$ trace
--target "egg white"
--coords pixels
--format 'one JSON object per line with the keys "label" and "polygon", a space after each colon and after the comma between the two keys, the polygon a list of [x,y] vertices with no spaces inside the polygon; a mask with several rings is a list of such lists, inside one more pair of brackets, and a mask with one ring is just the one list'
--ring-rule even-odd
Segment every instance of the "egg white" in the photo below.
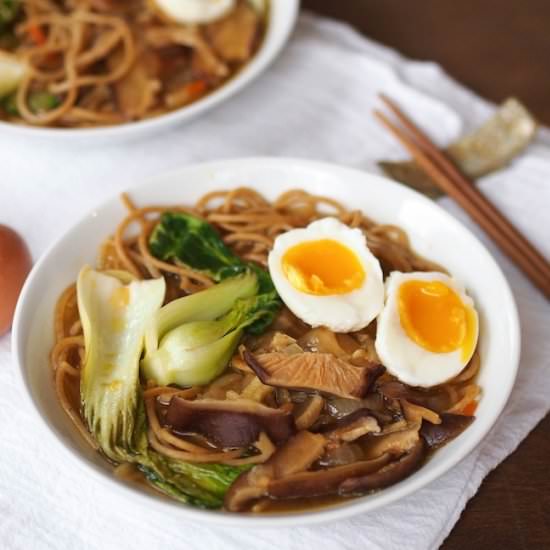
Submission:
{"label": "egg white", "polygon": [[443,383],[459,374],[468,362],[463,362],[461,349],[444,353],[435,353],[425,349],[409,338],[401,324],[398,305],[398,291],[401,284],[409,280],[440,281],[456,292],[463,303],[474,311],[476,322],[476,330],[474,348],[478,338],[478,319],[473,300],[466,294],[463,286],[454,279],[442,273],[436,272],[418,272],[410,273],[392,272],[386,281],[386,300],[385,305],[377,320],[377,331],[375,343],[375,349],[382,363],[388,371],[401,381],[412,386],[429,387]]}
{"label": "egg white", "polygon": [[150,0],[166,17],[176,22],[184,24],[202,24],[211,22],[221,18],[230,12],[236,4],[236,0]]}
{"label": "egg white", "polygon": [[[305,228],[291,230],[277,237],[268,259],[269,271],[278,293],[285,304],[295,315],[313,327],[324,326],[335,332],[352,332],[367,326],[379,313],[383,307],[384,293],[383,276],[379,261],[368,249],[366,239],[361,230],[351,228],[334,218],[323,218],[312,223]],[[347,293],[321,296],[304,293],[295,288],[288,280],[283,270],[282,259],[287,249],[304,242],[322,239],[332,239],[347,247],[355,253],[366,275],[365,279],[361,287]]]}

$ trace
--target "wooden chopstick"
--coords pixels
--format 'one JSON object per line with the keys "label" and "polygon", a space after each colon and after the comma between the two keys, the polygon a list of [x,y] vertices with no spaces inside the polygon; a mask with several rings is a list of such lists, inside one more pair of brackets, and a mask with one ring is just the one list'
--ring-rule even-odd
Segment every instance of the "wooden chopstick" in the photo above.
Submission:
{"label": "wooden chopstick", "polygon": [[[421,146],[403,130],[394,124],[381,112],[375,111],[375,115],[382,123],[410,153],[419,165],[441,189],[455,200],[472,218],[518,266],[546,296],[550,299],[550,265],[544,258],[478,190],[472,183],[459,173],[460,178],[455,177],[458,171],[447,159],[441,160],[442,155],[431,142],[392,102],[391,110],[399,113],[399,118],[411,133],[422,135]],[[446,167],[446,163],[451,164],[452,170]],[[429,147],[430,154],[426,153]]]}
{"label": "wooden chopstick", "polygon": [[477,203],[478,206],[491,221],[510,240],[514,242],[516,246],[522,250],[531,262],[537,266],[539,270],[550,278],[550,265],[542,255],[533,246],[478,189],[473,183],[464,176],[446,155],[433,144],[430,140],[400,109],[397,104],[384,94],[380,94],[381,99],[396,116],[401,123],[407,128],[417,143],[436,164],[460,187],[462,192],[468,196],[471,201]]}

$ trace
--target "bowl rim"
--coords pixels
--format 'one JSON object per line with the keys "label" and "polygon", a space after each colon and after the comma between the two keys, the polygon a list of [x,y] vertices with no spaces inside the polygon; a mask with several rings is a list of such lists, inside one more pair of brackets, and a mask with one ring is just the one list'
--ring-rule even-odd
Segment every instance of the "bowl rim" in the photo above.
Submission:
{"label": "bowl rim", "polygon": [[218,106],[238,93],[263,73],[278,56],[287,42],[297,22],[301,0],[286,0],[282,3],[276,0],[270,0],[269,15],[264,38],[260,47],[249,62],[238,72],[220,86],[202,98],[188,105],[144,120],[124,122],[120,124],[81,128],[61,128],[16,124],[0,120],[0,134],[34,138],[41,138],[61,140],[92,140],[131,139],[148,134],[152,134],[191,120]]}
{"label": "bowl rim", "polygon": [[456,455],[424,472],[424,476],[408,478],[400,491],[389,492],[382,490],[377,493],[377,500],[352,499],[347,503],[309,511],[266,515],[237,514],[193,508],[169,499],[154,498],[141,489],[130,484],[122,483],[113,476],[101,471],[83,458],[81,453],[63,443],[56,429],[42,416],[38,403],[34,400],[25,367],[25,337],[20,326],[27,304],[27,297],[41,271],[41,266],[66,237],[87,223],[94,213],[106,207],[114,201],[116,195],[112,195],[92,208],[68,228],[49,245],[34,265],[26,280],[18,300],[12,326],[11,347],[16,370],[17,384],[48,435],[74,463],[104,486],[134,499],[138,498],[142,504],[151,506],[153,498],[159,510],[179,519],[197,520],[205,524],[222,526],[271,527],[303,526],[335,521],[377,510],[412,494],[431,483],[452,469],[482,443],[487,435],[495,425],[508,401],[516,380],[519,367],[521,337],[518,310],[513,294],[506,278],[490,252],[472,231],[440,206],[420,193],[386,177],[333,163],[290,157],[259,157],[234,158],[189,164],[145,179],[136,185],[128,185],[127,192],[150,188],[159,180],[169,179],[187,170],[212,170],[231,167],[231,165],[262,164],[274,166],[283,166],[291,163],[300,167],[327,171],[333,174],[353,174],[357,176],[372,178],[434,208],[445,218],[445,222],[457,227],[468,237],[479,245],[500,281],[502,302],[507,304],[507,316],[511,330],[511,352],[509,361],[512,369],[506,383],[500,402],[494,407],[491,419],[477,437],[464,441]]}

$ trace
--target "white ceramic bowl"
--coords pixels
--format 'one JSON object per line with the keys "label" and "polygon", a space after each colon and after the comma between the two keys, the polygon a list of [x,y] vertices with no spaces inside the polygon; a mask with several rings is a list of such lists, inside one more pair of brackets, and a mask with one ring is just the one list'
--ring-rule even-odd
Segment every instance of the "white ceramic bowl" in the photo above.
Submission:
{"label": "white ceramic bowl", "polygon": [[120,140],[135,139],[150,135],[177,125],[186,123],[218,105],[237,93],[261,74],[277,56],[287,41],[296,22],[300,0],[271,0],[268,24],[264,40],[253,58],[237,75],[205,97],[185,107],[146,120],[105,127],[73,129],[69,128],[59,128],[37,127],[14,124],[0,121],[0,133],[17,135],[24,138],[53,139],[61,140],[64,145],[74,145],[112,142]]}
{"label": "white ceramic bowl", "polygon": [[106,490],[116,491],[170,514],[221,524],[248,526],[269,525],[290,525],[322,522],[373,510],[415,492],[453,467],[483,440],[503,409],[515,380],[519,355],[519,331],[516,307],[506,280],[495,262],[480,242],[462,225],[430,200],[396,183],[377,176],[329,164],[293,159],[254,158],[221,161],[185,167],[178,171],[157,177],[146,184],[129,190],[138,205],[193,202],[208,191],[245,185],[253,187],[271,199],[287,189],[302,188],[313,193],[327,195],[351,207],[360,209],[377,221],[398,224],[408,232],[414,248],[421,254],[440,263],[464,283],[474,299],[480,315],[480,345],[482,364],[479,381],[483,391],[475,422],[459,437],[440,450],[417,472],[394,486],[329,509],[290,515],[264,516],[249,516],[197,510],[158,496],[153,496],[114,477],[105,462],[85,445],[62,410],[56,398],[47,358],[53,342],[52,327],[54,305],[61,291],[75,279],[81,266],[95,261],[98,244],[111,233],[125,212],[117,196],[95,209],[48,250],[34,267],[21,294],[14,319],[12,348],[23,391],[42,420],[44,431],[54,436],[70,457],[82,466],[83,472],[103,482]]}

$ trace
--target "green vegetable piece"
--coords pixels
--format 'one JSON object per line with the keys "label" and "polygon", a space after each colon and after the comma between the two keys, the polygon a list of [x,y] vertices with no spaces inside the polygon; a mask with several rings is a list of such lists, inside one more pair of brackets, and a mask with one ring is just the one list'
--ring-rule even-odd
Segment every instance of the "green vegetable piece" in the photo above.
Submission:
{"label": "green vegetable piece", "polygon": [[4,98],[1,103],[3,109],[8,115],[13,116],[18,116],[19,113],[16,102],[16,94],[12,93]]}
{"label": "green vegetable piece", "polygon": [[148,482],[162,492],[181,502],[197,507],[211,509],[220,508],[223,504],[223,497],[235,479],[244,471],[248,470],[253,465],[228,466],[230,465],[190,463],[162,455],[149,447],[146,433],[147,425],[145,412],[142,399],[140,401],[137,412],[134,444],[137,452],[133,459],[144,474]]}
{"label": "green vegetable piece", "polygon": [[0,0],[0,31],[4,28],[12,23],[16,18],[19,12],[21,5],[21,0]]}
{"label": "green vegetable piece", "polygon": [[271,316],[263,316],[259,322],[249,326],[248,331],[254,334],[260,334],[271,323],[281,304],[270,276],[268,272],[253,262],[244,262],[226,246],[214,228],[206,221],[185,213],[175,213],[167,212],[162,215],[159,222],[150,236],[149,245],[152,254],[156,257],[165,261],[177,261],[205,274],[218,282],[247,270],[253,271],[257,275],[259,295],[270,294]]}
{"label": "green vegetable piece", "polygon": [[257,278],[251,272],[247,272],[227,280],[204,291],[180,298],[169,303],[160,309],[148,325],[146,333],[145,343],[146,353],[150,353],[158,348],[158,342],[166,333],[184,323],[195,321],[211,321],[228,312],[237,299],[250,297],[256,294],[258,290]]}
{"label": "green vegetable piece", "polygon": [[156,227],[150,238],[150,248],[153,255],[164,260],[172,260],[176,259],[198,271],[205,273],[218,282],[226,278],[241,273],[244,269],[244,265],[223,242],[218,234],[210,224],[196,217],[183,213],[171,213],[167,212],[162,215],[160,222]]}
{"label": "green vegetable piece", "polygon": [[[182,386],[199,385],[206,384],[215,378],[225,369],[239,342],[244,328],[266,317],[271,318],[274,304],[271,296],[266,294],[237,300],[232,305],[232,309],[219,319],[208,321],[197,321],[185,323],[169,332],[163,337],[157,350],[149,352],[141,362],[142,373],[147,380],[151,380],[160,385],[176,384]],[[186,300],[206,296],[217,287],[180,299],[182,303]],[[228,285],[230,279],[217,286]],[[243,280],[242,275],[236,279]]]}
{"label": "green vegetable piece", "polygon": [[201,464],[189,463],[166,458],[157,453],[151,452],[154,457],[154,466],[139,464],[138,468],[142,471],[149,483],[165,494],[181,502],[205,509],[216,509],[222,507],[224,495],[237,477],[244,471],[248,470],[253,465],[232,466],[217,464]]}
{"label": "green vegetable piece", "polygon": [[38,114],[52,110],[59,106],[61,102],[58,96],[46,91],[38,91],[30,93],[28,101],[30,107],[34,114]]}
{"label": "green vegetable piece", "polygon": [[[201,385],[208,383],[219,375],[226,367],[242,335],[242,331],[235,330],[213,343],[193,349],[187,349],[178,342],[178,329],[174,329],[165,339],[159,349],[142,360],[141,365],[142,371],[147,380],[152,380],[159,385],[176,384],[180,386]],[[188,327],[184,324],[183,329]]]}
{"label": "green vegetable piece", "polygon": [[97,272],[85,266],[80,272],[77,283],[77,296],[85,343],[85,355],[80,388],[83,413],[91,432],[107,457],[115,461],[130,460],[134,450],[133,442],[136,411],[138,404],[139,372],[139,360],[142,350],[146,323],[162,305],[165,291],[165,283],[163,278],[147,281],[136,281],[125,284],[115,277]]}
{"label": "green vegetable piece", "polygon": [[19,46],[21,42],[19,38],[14,32],[13,28],[10,28],[10,26],[0,24],[0,50],[11,51],[15,50]]}
{"label": "green vegetable piece", "polygon": [[[194,464],[164,456],[149,447],[147,432],[148,427],[139,381],[138,365],[142,349],[146,322],[161,306],[165,291],[164,279],[137,281],[128,273],[115,271],[100,273],[85,266],[80,272],[77,283],[78,306],[83,327],[86,353],[81,380],[81,398],[84,415],[94,437],[107,457],[116,462],[130,462],[136,464],[151,485],[173,498],[193,506],[210,509],[221,508],[226,492],[235,479],[250,466],[230,466],[215,464]],[[257,287],[254,275],[239,276],[241,285],[244,278],[252,282],[252,294]]]}

